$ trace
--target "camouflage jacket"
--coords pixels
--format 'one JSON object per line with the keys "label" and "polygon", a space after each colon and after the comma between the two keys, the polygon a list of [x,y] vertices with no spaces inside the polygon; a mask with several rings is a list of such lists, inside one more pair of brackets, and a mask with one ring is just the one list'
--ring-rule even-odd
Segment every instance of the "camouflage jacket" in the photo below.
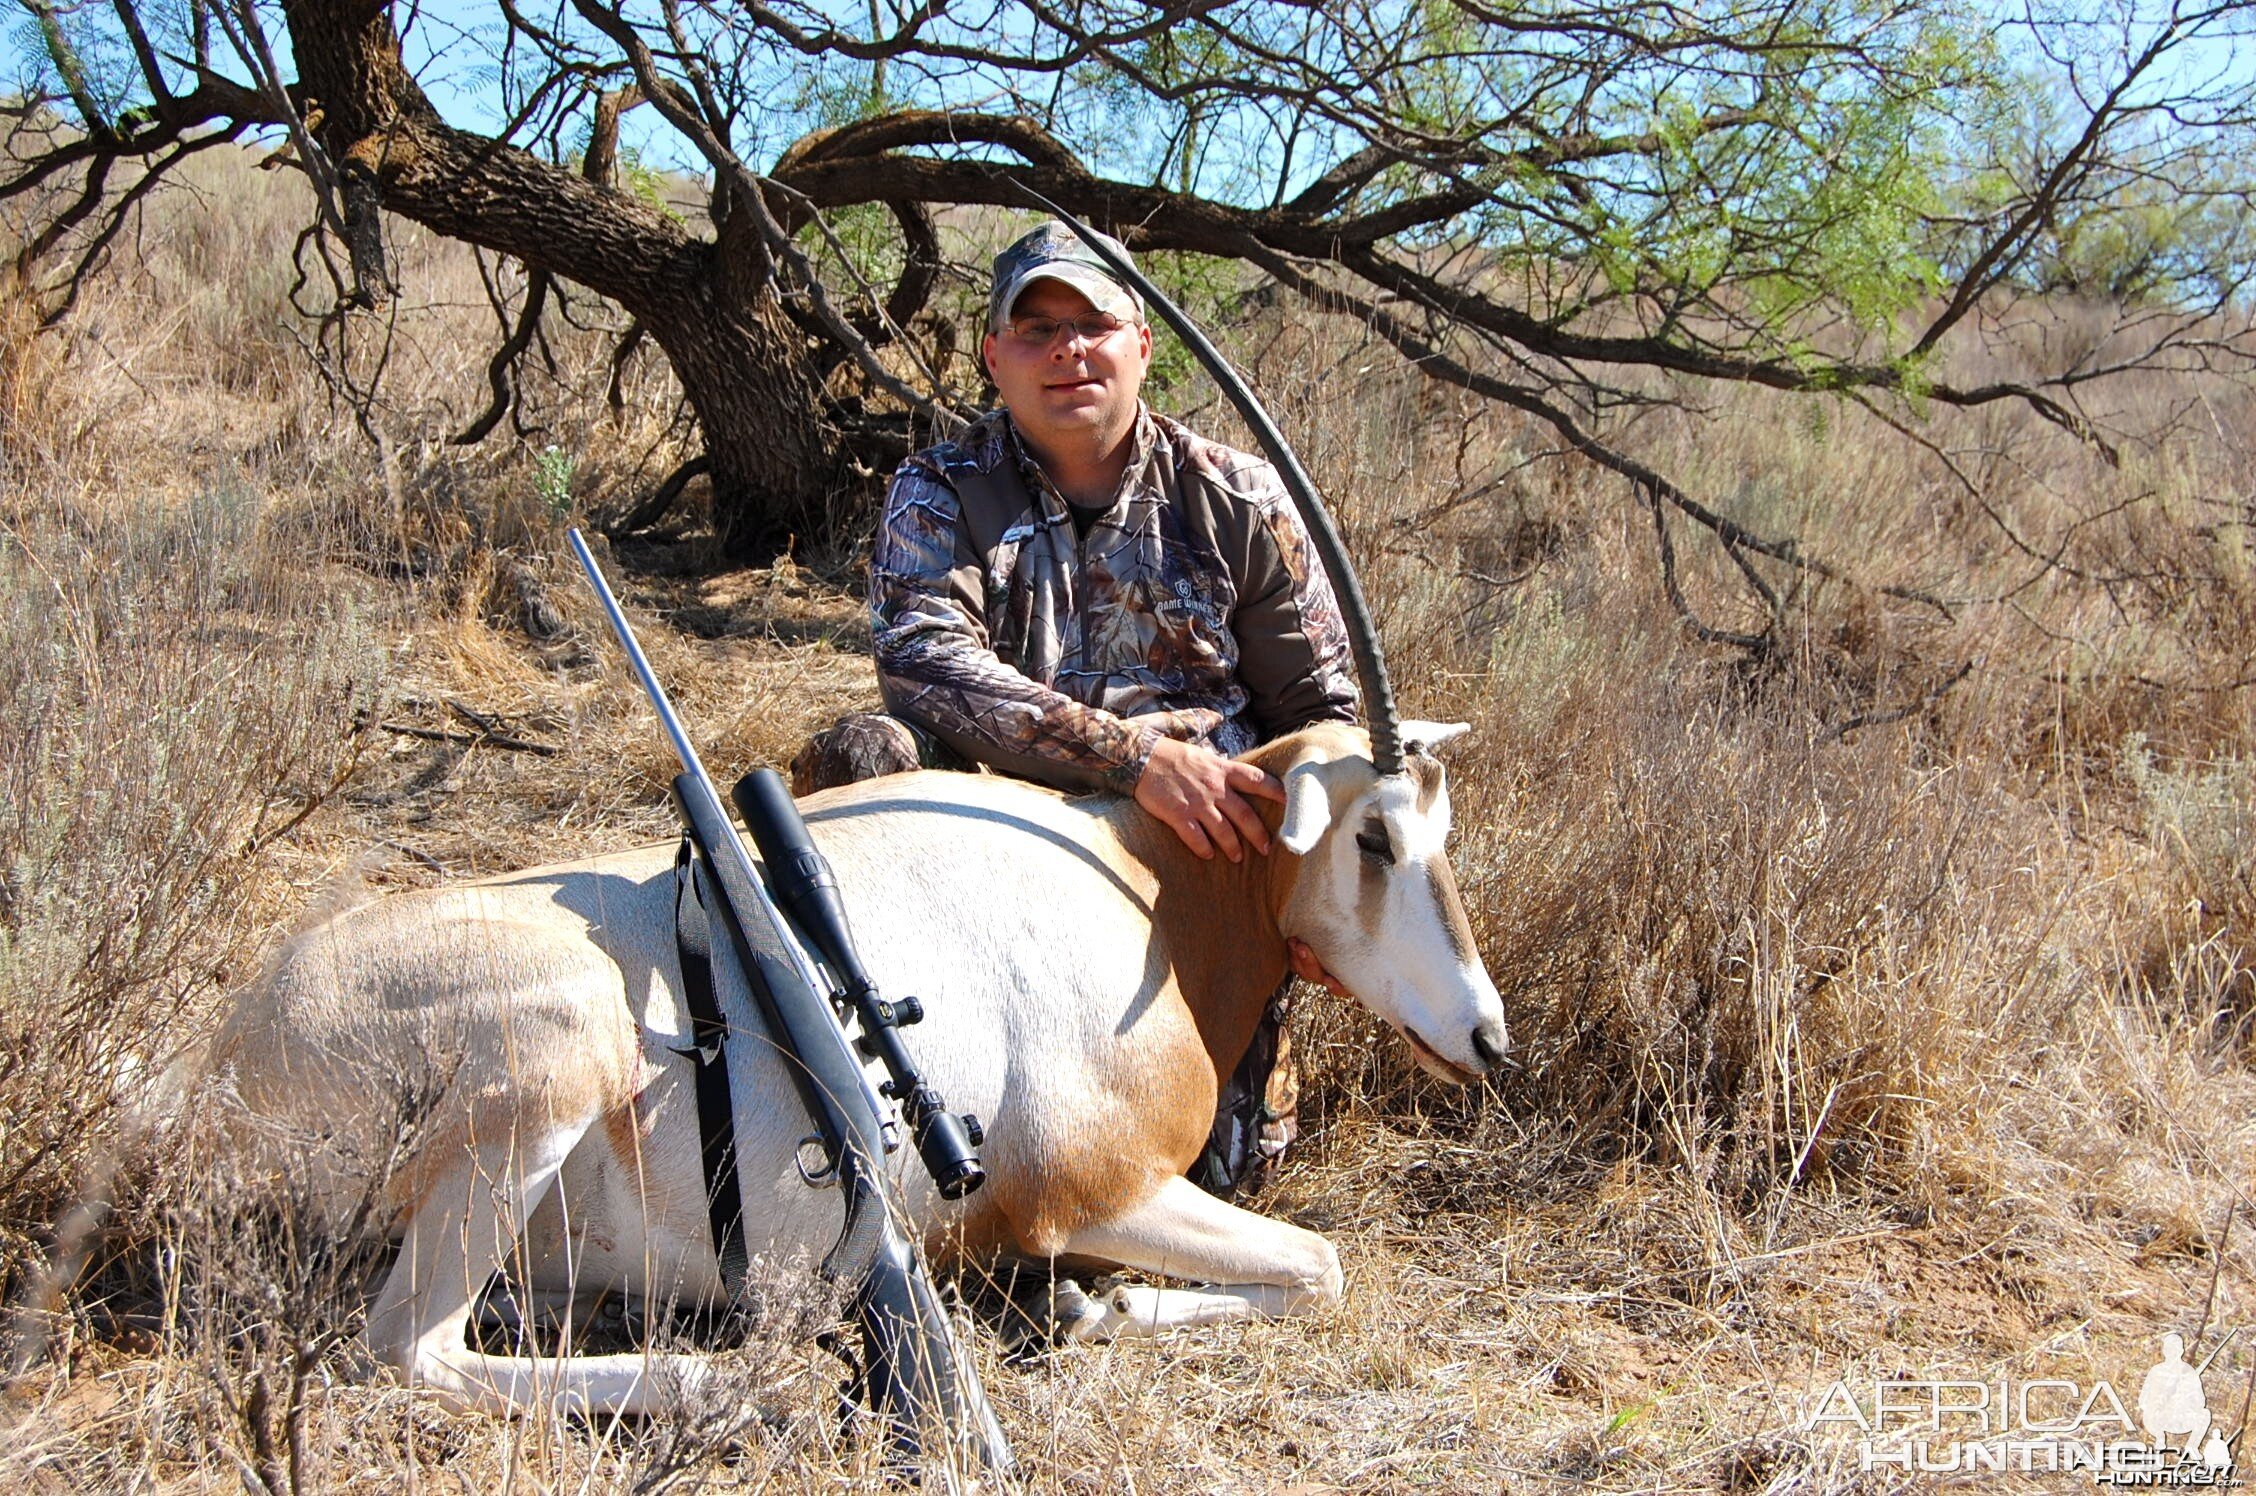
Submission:
{"label": "camouflage jacket", "polygon": [[969,759],[1062,788],[1131,792],[1160,736],[1194,740],[1230,755],[1316,720],[1356,720],[1349,642],[1335,596],[1275,469],[1262,459],[1201,438],[1175,421],[1140,409],[1131,459],[1111,507],[1079,537],[1068,507],[1000,411],[985,415],[957,439],[915,454],[895,473],[877,536],[870,579],[875,659],[886,707]]}

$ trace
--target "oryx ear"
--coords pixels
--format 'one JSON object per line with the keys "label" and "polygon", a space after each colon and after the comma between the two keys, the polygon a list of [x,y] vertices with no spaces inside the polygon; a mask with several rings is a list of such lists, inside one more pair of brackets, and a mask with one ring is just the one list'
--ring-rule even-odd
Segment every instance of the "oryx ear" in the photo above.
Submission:
{"label": "oryx ear", "polygon": [[1279,840],[1286,849],[1296,855],[1305,855],[1322,837],[1333,819],[1330,795],[1322,762],[1303,762],[1285,773],[1286,804],[1279,831]]}
{"label": "oryx ear", "polygon": [[1401,723],[1400,737],[1408,752],[1429,757],[1434,756],[1434,750],[1467,733],[1471,725],[1463,722],[1451,723],[1412,720]]}

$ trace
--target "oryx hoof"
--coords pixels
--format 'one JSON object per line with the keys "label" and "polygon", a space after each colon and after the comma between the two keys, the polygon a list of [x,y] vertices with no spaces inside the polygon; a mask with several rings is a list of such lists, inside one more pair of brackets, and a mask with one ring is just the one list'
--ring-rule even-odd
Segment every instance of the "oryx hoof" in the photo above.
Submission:
{"label": "oryx hoof", "polygon": [[1074,1280],[1063,1278],[1053,1280],[1031,1298],[1032,1303],[1014,1303],[1001,1333],[1007,1357],[1021,1361],[1034,1359],[1047,1350],[1088,1340],[1103,1326],[1107,1314],[1101,1302],[1090,1297]]}
{"label": "oryx hoof", "polygon": [[1105,1313],[1102,1303],[1088,1294],[1073,1279],[1058,1279],[1052,1284],[1048,1299],[1048,1309],[1051,1343],[1057,1345],[1082,1342],[1091,1338],[1104,1323]]}

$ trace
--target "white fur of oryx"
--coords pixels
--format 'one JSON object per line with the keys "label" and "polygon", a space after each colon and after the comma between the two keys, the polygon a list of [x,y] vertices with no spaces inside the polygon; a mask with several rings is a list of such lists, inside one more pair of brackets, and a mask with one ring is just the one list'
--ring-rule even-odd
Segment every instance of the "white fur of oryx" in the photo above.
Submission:
{"label": "white fur of oryx", "polygon": [[[1003,1255],[1109,1264],[1208,1286],[1117,1288],[1075,1333],[1105,1336],[1307,1310],[1341,1295],[1341,1265],[1324,1238],[1211,1198],[1182,1177],[1210,1130],[1219,1083],[1243,1052],[1296,936],[1363,1002],[1409,1038],[1427,1069],[1456,1082],[1488,1072],[1503,1056],[1506,1032],[1497,992],[1476,955],[1444,851],[1450,802],[1433,746],[1463,729],[1408,723],[1409,773],[1380,781],[1361,730],[1319,724],[1248,755],[1287,782],[1278,851],[1203,862],[1129,800],[1066,796],[1004,777],[925,773],[882,778],[811,797],[802,808],[839,881],[866,964],[883,992],[921,995],[930,1017],[909,1034],[919,1061],[953,1106],[985,1118],[988,1185],[964,1202],[941,1202],[906,1147],[893,1160],[929,1252],[940,1262]],[[592,1296],[607,1289],[710,1303],[723,1292],[710,1239],[690,1064],[638,1021],[653,997],[679,1001],[671,847],[654,847],[367,903],[298,934],[226,1018],[209,1058],[251,1112],[323,1141],[311,1167],[340,1208],[357,1199],[397,1134],[400,1093],[421,1077],[436,1093],[381,1196],[402,1251],[369,1315],[372,1348],[418,1382],[470,1406],[650,1410],[697,1390],[707,1371],[694,1355],[525,1358],[472,1352],[464,1334],[475,1296],[503,1263],[528,1264],[532,1291]],[[792,1159],[809,1127],[779,1062],[758,1042],[737,1042],[733,1065],[748,1246],[778,1258],[826,1251],[840,1225],[838,1194],[805,1187]]]}

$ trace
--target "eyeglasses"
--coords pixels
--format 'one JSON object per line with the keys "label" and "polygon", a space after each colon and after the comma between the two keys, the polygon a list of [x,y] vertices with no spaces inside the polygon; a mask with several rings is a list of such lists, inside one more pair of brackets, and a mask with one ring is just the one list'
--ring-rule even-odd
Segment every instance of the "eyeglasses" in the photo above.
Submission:
{"label": "eyeglasses", "polygon": [[1005,325],[1012,341],[1028,349],[1046,349],[1053,344],[1061,330],[1068,329],[1084,343],[1098,343],[1129,324],[1109,313],[1093,312],[1069,319],[1035,316],[1013,319]]}

